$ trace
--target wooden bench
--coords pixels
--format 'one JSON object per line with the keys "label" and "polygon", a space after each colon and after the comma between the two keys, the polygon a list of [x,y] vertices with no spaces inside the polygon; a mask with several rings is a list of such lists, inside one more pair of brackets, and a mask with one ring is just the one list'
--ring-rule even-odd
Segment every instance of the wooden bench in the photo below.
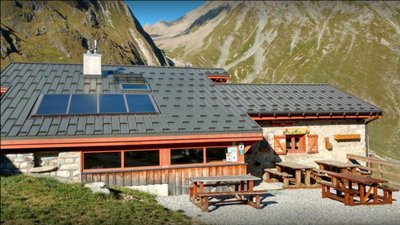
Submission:
{"label": "wooden bench", "polygon": [[[354,205],[354,197],[355,195],[359,195],[359,191],[354,189],[349,189],[334,185],[333,183],[321,180],[322,181],[316,181],[321,185],[322,191],[322,198],[331,198],[344,202],[345,205]],[[337,195],[333,195],[330,191],[331,187],[332,188],[337,191]],[[344,198],[340,196],[340,192],[343,192],[344,194]]]}
{"label": "wooden bench", "polygon": [[294,177],[292,175],[285,172],[280,172],[275,169],[271,169],[273,168],[269,169],[264,169],[265,175],[265,182],[271,182],[271,174],[276,175],[282,178],[283,180],[284,186],[289,186],[289,181],[294,181],[294,179],[289,179]]}
{"label": "wooden bench", "polygon": [[382,198],[385,203],[392,204],[392,192],[395,192],[400,190],[398,189],[386,186],[381,185],[377,185],[379,186],[377,187],[383,191],[383,196]]}
{"label": "wooden bench", "polygon": [[[200,193],[196,194],[200,197],[200,204],[203,204],[199,206],[203,211],[208,212],[209,200],[210,197],[234,196],[236,197],[238,196],[240,197],[240,201],[243,201],[241,196],[248,195],[248,200],[246,200],[247,204],[255,208],[260,208],[260,195],[265,194],[269,193],[268,192],[264,190],[255,190],[251,191],[245,191],[225,192],[212,192]],[[254,194],[256,200],[254,204],[253,200],[253,196]]]}

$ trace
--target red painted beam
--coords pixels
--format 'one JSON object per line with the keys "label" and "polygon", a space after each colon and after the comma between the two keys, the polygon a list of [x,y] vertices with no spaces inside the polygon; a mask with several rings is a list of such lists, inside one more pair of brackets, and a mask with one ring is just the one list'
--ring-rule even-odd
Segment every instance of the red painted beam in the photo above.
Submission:
{"label": "red painted beam", "polygon": [[178,136],[174,135],[156,136],[148,136],[116,137],[111,137],[103,138],[105,137],[82,138],[59,138],[33,139],[25,139],[1,140],[1,150],[18,149],[45,148],[74,147],[86,147],[109,146],[143,145],[179,144],[186,143],[205,143],[228,142],[245,142],[258,141],[262,140],[262,133],[246,133],[242,134],[217,134],[195,135],[184,135]]}
{"label": "red painted beam", "polygon": [[295,120],[314,119],[365,119],[376,118],[380,118],[384,117],[382,115],[378,116],[361,115],[359,116],[334,115],[335,116],[251,116],[252,119],[258,121],[263,121],[271,120],[269,121],[276,120]]}

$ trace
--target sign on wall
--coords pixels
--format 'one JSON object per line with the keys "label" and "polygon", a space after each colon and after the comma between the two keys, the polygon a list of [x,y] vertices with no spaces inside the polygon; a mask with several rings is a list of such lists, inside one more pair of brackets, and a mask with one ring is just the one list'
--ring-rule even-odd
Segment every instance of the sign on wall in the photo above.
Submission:
{"label": "sign on wall", "polygon": [[237,147],[235,146],[231,146],[233,147],[228,147],[227,150],[226,157],[226,161],[235,162],[237,162],[238,158],[237,151]]}
{"label": "sign on wall", "polygon": [[304,134],[308,134],[310,133],[309,128],[287,128],[283,130],[283,134],[286,135]]}

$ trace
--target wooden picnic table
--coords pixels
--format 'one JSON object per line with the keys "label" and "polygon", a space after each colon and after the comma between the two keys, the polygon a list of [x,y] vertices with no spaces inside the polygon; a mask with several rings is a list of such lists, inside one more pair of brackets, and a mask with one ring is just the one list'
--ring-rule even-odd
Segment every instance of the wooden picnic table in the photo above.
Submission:
{"label": "wooden picnic table", "polygon": [[[253,176],[248,174],[248,175],[217,176],[203,177],[190,177],[186,179],[190,182],[192,182],[191,189],[189,192],[190,201],[199,207],[204,211],[208,211],[208,197],[223,196],[236,196],[237,199],[250,205],[256,208],[260,208],[260,194],[266,194],[266,191],[254,191],[254,181],[261,180],[261,178]],[[236,186],[234,190],[230,189],[224,192],[211,192],[211,190],[207,192],[205,190],[205,186],[209,186],[213,187],[222,186],[228,187],[233,185]],[[253,198],[254,194],[256,197],[256,204],[253,203]],[[243,201],[243,198],[246,194],[249,197]]]}
{"label": "wooden picnic table", "polygon": [[[294,181],[295,185],[290,185],[286,188],[291,188],[308,187],[306,188],[312,187],[311,184],[311,174],[312,170],[314,167],[312,166],[294,163],[292,162],[278,162],[280,163],[276,163],[276,170],[279,172],[285,172],[289,173],[294,171],[294,177],[295,177]],[[303,171],[305,175],[304,179],[304,183],[302,183],[302,171]]]}
{"label": "wooden picnic table", "polygon": [[315,160],[315,161],[318,165],[320,170],[328,170],[328,171],[344,173],[348,171],[349,171],[352,173],[356,173],[356,170],[359,165],[354,164],[350,163],[347,163],[334,160]]}
{"label": "wooden picnic table", "polygon": [[[387,183],[388,181],[383,179],[379,179],[368,176],[364,176],[357,174],[347,172],[343,173],[338,173],[332,172],[328,175],[333,179],[331,181],[336,180],[335,184],[330,182],[322,181],[318,182],[322,185],[322,197],[325,198],[327,197],[344,202],[345,205],[364,205],[369,204],[373,205],[380,204],[392,204],[392,191],[397,191],[392,189],[382,186],[383,183]],[[336,194],[332,194],[330,191],[330,187],[336,190]],[[382,195],[378,195],[378,189],[382,190],[384,194]],[[357,185],[357,189],[353,189],[353,185]],[[341,195],[343,191],[344,195]],[[368,201],[372,199],[372,202]]]}

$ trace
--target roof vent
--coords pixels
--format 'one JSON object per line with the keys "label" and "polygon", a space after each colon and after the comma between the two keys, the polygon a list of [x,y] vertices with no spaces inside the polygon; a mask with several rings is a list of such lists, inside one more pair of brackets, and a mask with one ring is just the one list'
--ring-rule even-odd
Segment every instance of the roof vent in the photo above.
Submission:
{"label": "roof vent", "polygon": [[[90,50],[89,48],[88,51],[83,56],[83,75],[85,76],[90,75],[97,76],[101,76],[101,54],[99,54],[98,45],[97,47],[97,42],[95,39],[94,44],[94,49]],[[88,45],[89,47],[89,42]]]}

